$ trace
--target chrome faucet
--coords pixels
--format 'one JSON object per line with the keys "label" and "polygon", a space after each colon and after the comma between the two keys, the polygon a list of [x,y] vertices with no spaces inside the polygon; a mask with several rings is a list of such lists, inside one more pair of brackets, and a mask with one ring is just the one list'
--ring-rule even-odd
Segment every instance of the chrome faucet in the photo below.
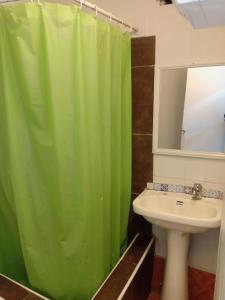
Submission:
{"label": "chrome faucet", "polygon": [[202,199],[202,185],[198,183],[195,183],[193,187],[192,188],[192,199],[194,200],[198,200]]}

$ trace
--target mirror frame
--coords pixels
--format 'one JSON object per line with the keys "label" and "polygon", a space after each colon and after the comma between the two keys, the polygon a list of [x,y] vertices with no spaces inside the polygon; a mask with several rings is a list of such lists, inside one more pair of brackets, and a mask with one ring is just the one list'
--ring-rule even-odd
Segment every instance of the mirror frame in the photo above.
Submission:
{"label": "mirror frame", "polygon": [[218,66],[225,65],[225,62],[220,62],[216,63],[193,64],[175,65],[155,65],[155,72],[154,95],[154,101],[153,124],[153,154],[158,155],[174,156],[185,157],[201,158],[214,159],[220,159],[225,160],[225,153],[210,152],[188,151],[181,150],[177,149],[166,149],[158,147],[158,135],[159,129],[158,129],[160,101],[160,87],[161,89],[160,80],[160,74],[162,70],[176,69],[181,68],[201,67],[214,66]]}

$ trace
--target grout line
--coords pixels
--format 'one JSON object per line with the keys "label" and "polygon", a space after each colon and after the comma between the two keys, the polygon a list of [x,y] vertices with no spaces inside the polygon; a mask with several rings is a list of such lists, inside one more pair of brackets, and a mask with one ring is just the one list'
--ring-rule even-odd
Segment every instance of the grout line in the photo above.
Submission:
{"label": "grout line", "polygon": [[[27,294],[23,299],[20,300],[23,300],[30,299],[30,297],[33,293],[32,294],[31,293]],[[0,298],[0,300],[1,300],[1,299]]]}
{"label": "grout line", "polygon": [[153,237],[148,245],[139,262],[135,268],[132,274],[124,287],[122,291],[117,299],[118,300],[122,300],[122,299],[131,283],[139,269],[147,255],[152,246],[153,242],[154,242],[155,238]]}
{"label": "grout line", "polygon": [[132,135],[137,136],[135,135],[148,136],[152,136],[152,133],[132,133]]}
{"label": "grout line", "polygon": [[132,69],[141,68],[147,68],[145,67],[153,68],[156,66],[154,65],[144,65],[142,66],[132,66]]}
{"label": "grout line", "polygon": [[114,267],[103,282],[99,288],[96,292],[92,297],[91,300],[95,298],[99,292],[105,284],[106,282],[117,267],[123,259],[129,250],[137,239],[139,237],[140,233],[137,233],[136,235],[126,250],[120,258]]}
{"label": "grout line", "polygon": [[[49,300],[49,298],[47,298],[40,294],[23,285],[8,277],[0,273],[1,276],[5,278],[19,286],[23,288],[31,293],[36,295],[37,296],[42,299]],[[27,297],[26,295],[25,299]]]}

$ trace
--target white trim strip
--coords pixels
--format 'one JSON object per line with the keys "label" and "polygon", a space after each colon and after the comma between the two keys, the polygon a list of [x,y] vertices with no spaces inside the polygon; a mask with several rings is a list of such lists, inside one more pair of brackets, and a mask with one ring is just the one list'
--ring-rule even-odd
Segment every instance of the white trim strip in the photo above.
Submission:
{"label": "white trim strip", "polygon": [[96,297],[99,292],[105,284],[106,282],[117,267],[125,256],[134,243],[137,239],[140,234],[141,233],[137,233],[136,235],[124,253],[118,261],[117,263],[109,274],[99,288],[91,299],[92,300]]}
{"label": "white trim strip", "polygon": [[148,245],[139,262],[135,268],[133,272],[123,289],[121,293],[117,299],[118,300],[122,300],[122,299],[126,292],[128,288],[135,276],[143,262],[147,255],[149,251],[152,246],[153,242],[154,242],[155,238],[153,237]]}

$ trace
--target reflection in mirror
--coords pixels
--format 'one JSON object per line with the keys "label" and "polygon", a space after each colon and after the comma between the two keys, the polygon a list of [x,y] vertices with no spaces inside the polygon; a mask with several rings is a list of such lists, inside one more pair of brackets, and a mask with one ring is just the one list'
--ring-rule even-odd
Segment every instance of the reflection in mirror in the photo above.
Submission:
{"label": "reflection in mirror", "polygon": [[160,69],[160,97],[158,135],[158,147],[166,149],[179,149],[187,151],[213,152],[224,153],[225,143],[225,66],[211,66],[207,67],[200,67],[165,69]]}

